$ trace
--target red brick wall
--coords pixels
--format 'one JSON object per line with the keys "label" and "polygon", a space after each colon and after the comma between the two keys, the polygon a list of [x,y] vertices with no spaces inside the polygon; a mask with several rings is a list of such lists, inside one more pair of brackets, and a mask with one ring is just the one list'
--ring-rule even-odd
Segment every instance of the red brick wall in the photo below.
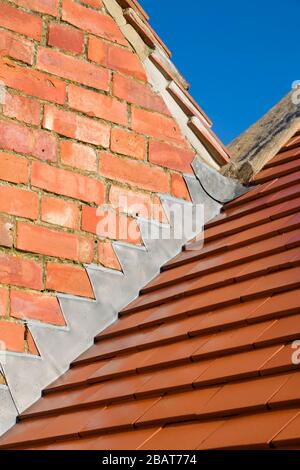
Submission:
{"label": "red brick wall", "polygon": [[[3,85],[0,123],[0,338],[10,351],[37,353],[24,319],[33,319],[62,326],[63,319],[55,293],[62,292],[93,298],[93,292],[84,267],[85,263],[99,263],[115,269],[121,269],[111,246],[111,240],[119,238],[134,243],[141,243],[122,230],[96,236],[96,208],[105,204],[105,211],[118,209],[118,196],[127,196],[131,203],[144,204],[153,218],[161,218],[153,204],[158,202],[156,192],[169,193],[177,197],[189,198],[181,172],[191,171],[190,164],[194,156],[161,98],[152,91],[142,65],[114,21],[106,12],[101,0],[18,0],[12,1],[0,0],[0,80]],[[117,219],[121,225],[133,216],[128,206],[124,205],[119,208]]]}

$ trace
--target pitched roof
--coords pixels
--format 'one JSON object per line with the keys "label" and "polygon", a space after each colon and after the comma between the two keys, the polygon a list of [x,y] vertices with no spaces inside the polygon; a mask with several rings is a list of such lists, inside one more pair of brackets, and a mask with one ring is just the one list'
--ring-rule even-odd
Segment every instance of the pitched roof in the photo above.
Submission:
{"label": "pitched roof", "polygon": [[221,215],[205,227],[205,246],[201,249],[191,245],[163,268],[161,274],[142,291],[140,297],[120,313],[120,319],[112,326],[95,338],[95,344],[74,362],[68,372],[45,390],[42,398],[20,417],[20,422],[0,440],[0,447],[56,449],[236,449],[300,447],[300,369],[292,362],[293,341],[300,339],[300,134],[299,132],[255,178],[257,185],[248,193],[225,205]]}
{"label": "pitched roof", "polygon": [[300,108],[293,98],[295,91],[292,90],[266,114],[232,142],[228,147],[228,149],[232,156],[228,164],[221,170],[224,175],[238,178],[239,180],[247,183],[277,154],[285,143],[299,130],[300,124]]}

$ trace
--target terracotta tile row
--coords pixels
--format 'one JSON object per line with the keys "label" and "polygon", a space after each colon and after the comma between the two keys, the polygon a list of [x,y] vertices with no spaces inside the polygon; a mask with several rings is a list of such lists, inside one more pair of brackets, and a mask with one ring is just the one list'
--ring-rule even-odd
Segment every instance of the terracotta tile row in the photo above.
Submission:
{"label": "terracotta tile row", "polygon": [[225,236],[223,239],[205,243],[203,248],[198,250],[192,251],[187,250],[178,255],[174,260],[163,267],[162,272],[187,264],[191,262],[204,259],[209,256],[215,255],[247,245],[251,245],[258,241],[267,240],[272,236],[294,230],[298,228],[300,224],[300,214],[296,212],[296,214],[284,216],[278,219],[268,221],[262,224],[247,230],[244,230],[236,234]]}
{"label": "terracotta tile row", "polygon": [[[300,164],[299,159],[294,159],[286,163],[283,163],[277,166],[271,167],[260,172],[254,179],[255,183],[256,183],[260,184],[273,179],[282,177],[299,170],[300,168]],[[295,152],[299,152],[299,148]]]}
{"label": "terracotta tile row", "polygon": [[272,255],[296,246],[296,241],[299,237],[299,230],[294,231],[272,237],[269,239],[258,242],[253,246],[245,246],[214,255],[208,256],[204,259],[191,262],[173,269],[162,272],[160,276],[152,281],[148,286],[141,291],[142,295],[146,294],[155,290],[164,288],[174,284],[178,284],[184,281],[197,277],[206,275],[236,266]]}
{"label": "terracotta tile row", "polygon": [[[191,305],[193,305],[193,297],[198,294],[198,302],[212,309],[224,304],[231,303],[236,299],[242,298],[247,299],[257,296],[270,295],[283,290],[294,289],[300,286],[300,270],[298,266],[298,255],[293,252],[292,257],[296,260],[292,262],[289,261],[289,254],[284,254],[285,258],[281,261],[281,265],[276,264],[272,267],[272,259],[274,255],[269,258],[270,266],[266,265],[266,267],[258,261],[245,265],[243,269],[239,266],[232,267],[219,273],[214,273],[201,278],[183,282],[179,287],[176,285],[168,287],[162,290],[152,292],[146,295],[142,296],[121,312],[127,314],[162,305],[165,309],[168,302],[185,296],[188,303],[190,297]],[[278,270],[280,273],[271,272]],[[280,271],[284,270],[284,274]]]}
{"label": "terracotta tile row", "polygon": [[291,140],[289,145],[285,147],[285,149],[281,152],[265,166],[265,169],[267,169],[292,161],[298,158],[300,154],[300,140],[299,136]]}

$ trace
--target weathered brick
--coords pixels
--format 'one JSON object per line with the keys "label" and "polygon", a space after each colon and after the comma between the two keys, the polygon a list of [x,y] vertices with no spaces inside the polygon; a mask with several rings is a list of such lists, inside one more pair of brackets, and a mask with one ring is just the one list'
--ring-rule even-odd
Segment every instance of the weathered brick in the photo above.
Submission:
{"label": "weathered brick", "polygon": [[13,245],[13,225],[10,219],[6,217],[1,215],[0,218],[0,245],[3,246],[8,247],[12,247]]}
{"label": "weathered brick", "polygon": [[32,169],[32,177],[31,179],[32,185],[56,194],[59,194],[92,203],[101,204],[104,202],[105,189],[102,183],[92,178],[88,177],[68,171],[41,164],[38,162],[33,162]]}
{"label": "weathered brick", "polygon": [[109,71],[105,69],[76,58],[66,55],[61,52],[52,49],[40,47],[38,51],[37,62],[37,67],[42,70],[61,77],[101,90],[108,91],[110,78]]}
{"label": "weathered brick", "polygon": [[143,81],[147,81],[147,76],[138,56],[134,53],[126,49],[106,43],[99,39],[90,35],[88,49],[88,58],[93,61],[98,63],[108,68],[119,71],[125,74],[136,78]]}
{"label": "weathered brick", "polygon": [[104,266],[108,268],[113,269],[120,271],[122,270],[118,259],[115,253],[111,242],[105,241],[100,241],[98,245],[98,262]]}
{"label": "weathered brick", "polygon": [[53,230],[45,227],[18,222],[17,227],[17,240],[16,247],[21,250],[56,257],[72,260],[84,263],[90,263],[93,259],[93,240],[89,238],[76,235],[70,233]]}
{"label": "weathered brick", "polygon": [[1,1],[0,4],[1,15],[0,16],[0,25],[8,29],[12,30],[30,37],[37,40],[41,40],[42,30],[42,19],[37,16],[20,10],[8,4]]}
{"label": "weathered brick", "polygon": [[39,205],[38,194],[32,191],[22,189],[17,187],[7,186],[0,186],[0,211],[5,213],[18,216],[35,220],[38,216]]}
{"label": "weathered brick", "polygon": [[61,110],[46,105],[44,113],[44,118],[43,127],[56,132],[61,135],[106,148],[109,148],[110,132],[110,125],[97,121],[97,120],[80,116],[74,113]]}
{"label": "weathered brick", "polygon": [[66,324],[58,302],[57,298],[49,295],[19,291],[12,289],[11,292],[11,316],[18,319],[25,320],[36,320],[51,324],[62,326]]}
{"label": "weathered brick", "polygon": [[114,98],[91,91],[71,84],[68,89],[68,99],[70,107],[74,109],[82,112],[90,116],[99,118],[125,126],[128,124],[127,109],[127,105]]}
{"label": "weathered brick", "polygon": [[175,173],[171,175],[171,194],[177,198],[184,199],[190,201],[190,196],[184,178],[179,174]]}
{"label": "weathered brick", "polygon": [[57,141],[53,136],[46,132],[36,129],[31,129],[14,122],[0,121],[0,148],[34,156],[39,159],[45,161],[51,161],[53,162],[57,160]]}
{"label": "weathered brick", "polygon": [[38,102],[33,99],[22,96],[16,95],[10,93],[6,93],[4,102],[3,107],[3,114],[11,118],[14,118],[20,121],[23,121],[29,124],[36,125],[40,125],[40,120],[41,106]]}
{"label": "weathered brick", "polygon": [[49,26],[48,40],[48,44],[55,47],[79,54],[83,53],[84,43],[84,33],[72,27],[63,24],[55,23],[51,23]]}
{"label": "weathered brick", "polygon": [[136,161],[126,160],[104,152],[102,152],[100,156],[100,175],[104,176],[111,179],[131,184],[144,189],[156,192],[161,192],[165,193],[169,192],[169,176],[162,169],[148,166]]}
{"label": "weathered brick", "polygon": [[173,141],[171,142],[183,143],[184,139],[182,135],[179,127],[173,118],[160,114],[132,107],[132,129],[136,131],[159,139]]}
{"label": "weathered brick", "polygon": [[61,162],[66,165],[83,170],[90,171],[94,172],[97,171],[97,159],[96,152],[91,148],[85,145],[77,143],[67,140],[60,142],[60,152]]}
{"label": "weathered brick", "polygon": [[128,45],[114,20],[109,16],[103,14],[89,9],[71,0],[63,0],[62,19],[67,22],[81,29],[104,38],[113,42],[117,42],[123,45]]}
{"label": "weathered brick", "polygon": [[90,298],[94,298],[94,296],[91,284],[85,269],[77,266],[63,264],[47,263],[46,288],[50,290],[86,297]]}
{"label": "weathered brick", "polygon": [[151,218],[151,198],[149,194],[147,194],[130,190],[116,186],[111,186],[109,194],[109,200],[112,205],[115,209],[119,209],[123,212],[135,217],[139,216],[145,218]]}
{"label": "weathered brick", "polygon": [[26,184],[28,182],[29,172],[29,161],[25,158],[16,156],[13,154],[2,152],[0,154],[0,179],[6,181],[17,183],[22,183]]}
{"label": "weathered brick", "polygon": [[81,3],[91,6],[95,8],[102,8],[103,6],[102,0],[81,0]]}
{"label": "weathered brick", "polygon": [[82,230],[95,234],[101,238],[106,238],[123,241],[134,244],[141,244],[141,237],[139,228],[136,221],[132,218],[114,211],[104,209],[100,211],[93,207],[85,206],[82,210]]}
{"label": "weathered brick", "polygon": [[23,352],[25,347],[25,329],[24,325],[10,322],[6,321],[0,321],[0,349],[15,352]]}
{"label": "weathered brick", "polygon": [[146,139],[142,136],[133,132],[118,128],[113,128],[111,132],[111,142],[110,147],[112,151],[118,153],[135,158],[139,160],[144,160],[146,155]]}
{"label": "weathered brick", "polygon": [[79,215],[79,209],[77,205],[73,203],[65,201],[62,199],[54,198],[46,196],[42,198],[41,209],[41,216],[42,220],[51,224],[59,225],[67,228],[76,229],[78,225]]}
{"label": "weathered brick", "polygon": [[0,288],[0,317],[6,316],[8,313],[9,292],[10,291],[6,288]]}
{"label": "weathered brick", "polygon": [[150,141],[149,148],[149,161],[155,164],[182,172],[191,173],[193,172],[191,165],[195,157],[195,152],[178,148],[171,145],[159,142],[154,141]]}
{"label": "weathered brick", "polygon": [[97,63],[105,67],[108,67],[108,49],[112,45],[94,36],[89,36],[88,41],[88,59]]}
{"label": "weathered brick", "polygon": [[24,38],[21,38],[13,33],[5,30],[0,30],[0,55],[4,56],[8,56],[28,64],[30,65],[33,63],[34,45],[32,42]]}
{"label": "weathered brick", "polygon": [[41,99],[60,104],[64,104],[66,95],[66,84],[60,80],[38,71],[24,68],[12,63],[8,63],[0,62],[0,80],[9,87],[22,91],[29,95],[34,96]]}
{"label": "weathered brick", "polygon": [[114,74],[113,81],[113,95],[130,103],[133,103],[142,107],[165,114],[170,115],[170,113],[163,100],[163,99],[152,90],[149,85],[146,85],[124,76],[118,74]]}
{"label": "weathered brick", "polygon": [[20,6],[36,11],[54,16],[58,15],[58,10],[59,0],[14,0],[14,4],[15,3]]}
{"label": "weathered brick", "polygon": [[20,256],[16,256],[5,253],[0,253],[0,284],[11,285],[39,290],[43,288],[43,282],[42,275],[43,273],[41,264],[33,260],[24,258]]}

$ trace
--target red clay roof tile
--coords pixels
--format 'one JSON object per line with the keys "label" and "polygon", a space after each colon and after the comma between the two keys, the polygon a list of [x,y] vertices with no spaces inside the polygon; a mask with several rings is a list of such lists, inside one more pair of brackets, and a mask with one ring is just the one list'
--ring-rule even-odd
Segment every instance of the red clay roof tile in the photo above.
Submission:
{"label": "red clay roof tile", "polygon": [[300,403],[299,391],[300,387],[300,372],[293,372],[295,373],[290,373],[286,376],[288,379],[283,385],[273,396],[268,402],[269,407],[273,408],[280,407],[286,405],[295,406]]}
{"label": "red clay roof tile", "polygon": [[182,449],[190,450],[194,450],[210,435],[224,423],[223,420],[203,423],[194,423],[179,425],[167,426],[163,428],[157,433],[140,448],[140,450],[178,450],[179,443]]}
{"label": "red clay roof tile", "polygon": [[199,447],[200,450],[219,449],[264,449],[268,448],[273,439],[279,431],[287,425],[289,421],[297,415],[298,410],[282,410],[278,411],[271,411],[263,413],[243,416],[230,419],[227,421],[206,439]]}
{"label": "red clay roof tile", "polygon": [[297,444],[299,445],[300,441],[299,436],[300,416],[299,412],[294,418],[290,420],[290,421],[272,440],[272,444],[276,447],[289,444],[289,445],[298,443]]}

